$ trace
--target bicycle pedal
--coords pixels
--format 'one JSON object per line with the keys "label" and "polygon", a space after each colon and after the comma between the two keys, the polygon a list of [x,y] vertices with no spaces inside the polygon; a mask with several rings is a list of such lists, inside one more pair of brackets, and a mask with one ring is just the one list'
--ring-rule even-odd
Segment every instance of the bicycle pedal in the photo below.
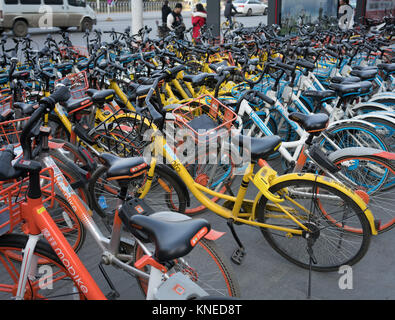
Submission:
{"label": "bicycle pedal", "polygon": [[245,250],[242,248],[237,248],[233,253],[231,259],[235,264],[241,265],[242,262],[246,254]]}

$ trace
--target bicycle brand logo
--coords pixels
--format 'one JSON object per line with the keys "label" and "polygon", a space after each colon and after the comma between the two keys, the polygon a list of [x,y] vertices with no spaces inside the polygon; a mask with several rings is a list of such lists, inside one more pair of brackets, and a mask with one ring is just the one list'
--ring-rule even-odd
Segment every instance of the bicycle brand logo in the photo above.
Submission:
{"label": "bicycle brand logo", "polygon": [[204,235],[206,235],[208,231],[206,227],[203,227],[190,241],[190,242],[193,248],[196,245],[200,239],[204,237]]}

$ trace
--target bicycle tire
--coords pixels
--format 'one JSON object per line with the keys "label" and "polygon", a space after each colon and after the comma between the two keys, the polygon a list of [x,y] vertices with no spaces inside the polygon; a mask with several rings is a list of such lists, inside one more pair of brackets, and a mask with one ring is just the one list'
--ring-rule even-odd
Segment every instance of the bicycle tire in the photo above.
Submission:
{"label": "bicycle tire", "polygon": [[[211,164],[210,161],[206,163],[210,158],[210,151],[206,152],[206,154],[199,153],[195,158],[195,163],[188,163],[184,165],[195,182],[200,184],[210,189],[214,189],[218,192],[222,194],[227,191],[225,184],[229,181],[230,182],[234,177],[235,166],[232,160],[232,157],[226,157],[230,161],[225,160],[226,162],[221,164],[218,157],[223,158],[225,154],[218,152],[215,154],[217,163]],[[190,206],[185,210],[185,214],[191,216],[197,215],[204,212],[207,208],[197,199],[192,194],[191,196]],[[220,201],[219,197],[207,195],[214,202]],[[213,172],[217,165],[215,172]]]}
{"label": "bicycle tire", "polygon": [[377,131],[385,138],[388,144],[391,151],[395,151],[395,124],[392,122],[382,118],[374,116],[370,116],[366,118],[363,119],[367,121],[368,121],[374,125],[376,130]]}
{"label": "bicycle tire", "polygon": [[[299,220],[306,226],[315,231],[310,237],[318,236],[312,248],[317,263],[311,265],[311,270],[325,272],[337,271],[341,265],[354,265],[365,255],[369,247],[371,231],[369,223],[360,206],[346,194],[338,189],[317,181],[300,178],[300,179],[289,179],[275,184],[270,187],[269,191],[276,194],[284,188],[293,193],[290,197],[295,201],[298,188],[304,188],[321,191],[325,190],[327,193],[320,193],[324,197],[328,197],[330,201],[324,206],[324,202],[311,199],[306,208],[318,209],[318,216],[310,209],[307,214],[289,200],[280,204],[288,209],[296,211],[301,218]],[[287,260],[294,264],[306,269],[310,269],[310,256],[306,251],[307,237],[297,236],[267,228],[260,228],[264,237],[272,248]],[[269,213],[265,208],[269,201],[262,195],[257,205],[256,214],[257,221],[263,223],[274,224],[271,220],[277,220],[277,225],[291,227],[301,230],[295,223],[291,224],[289,218],[282,218],[285,214],[276,215],[276,211]],[[333,221],[340,207],[346,202],[347,208],[343,211],[343,220]],[[336,232],[340,235],[338,245],[344,245],[345,249],[340,251],[341,247],[333,248]],[[347,222],[347,227],[338,226],[346,220],[344,216],[350,215],[351,208],[354,213]],[[346,230],[356,225],[361,232],[355,232]],[[328,209],[333,207],[336,211],[328,215]],[[339,257],[334,256],[336,252],[340,252]],[[330,232],[325,237],[323,231]],[[318,254],[316,248],[323,249]],[[309,220],[307,216],[316,220]],[[315,192],[310,192],[314,196]]]}
{"label": "bicycle tire", "polygon": [[75,169],[67,165],[67,159],[64,159],[64,156],[56,152],[50,151],[51,156],[62,173],[69,183],[73,189],[84,202],[90,207],[91,200],[85,184],[83,178],[81,173]]}
{"label": "bicycle tire", "polygon": [[[67,200],[62,197],[56,194],[54,200],[61,206],[61,211],[59,211],[60,206],[54,207],[55,206],[50,207],[49,204],[45,203],[43,204],[46,208],[48,212],[61,231],[72,247],[75,252],[78,252],[84,244],[86,237],[86,230],[83,224],[70,205]],[[43,196],[45,197],[47,193],[43,192]]]}
{"label": "bicycle tire", "polygon": [[[357,156],[359,155],[349,156],[342,156],[330,160],[339,168],[341,173],[358,185],[362,191],[367,193],[369,197],[368,202],[370,208],[377,222],[377,232],[382,233],[391,229],[395,226],[395,215],[392,204],[390,200],[394,199],[395,187],[395,165],[386,159],[371,155]],[[339,178],[339,173],[335,175]]]}
{"label": "bicycle tire", "polygon": [[[40,279],[31,279],[27,281],[26,290],[24,298],[27,300],[37,299],[38,300],[51,298],[64,300],[68,298],[74,299],[78,296],[81,300],[85,298],[82,293],[77,291],[71,276],[48,243],[43,240],[39,240],[35,248],[35,254],[39,259],[38,269],[44,265],[48,266],[51,271],[52,281],[45,287],[45,280],[40,283]],[[15,296],[19,278],[19,272],[22,258],[21,251],[25,248],[28,238],[26,235],[16,234],[6,234],[0,237],[0,289],[0,300],[10,299]],[[47,287],[52,283],[52,289]],[[66,286],[70,283],[70,288]],[[44,296],[48,294],[51,296]]]}
{"label": "bicycle tire", "polygon": [[57,117],[59,116],[50,113],[48,117],[48,125],[51,129],[51,137],[58,139],[61,139],[66,141],[70,141],[70,133],[59,118]]}
{"label": "bicycle tire", "polygon": [[[332,141],[341,149],[351,147],[359,147],[361,146],[390,151],[390,147],[388,143],[385,138],[371,127],[361,123],[352,122],[348,123],[341,123],[326,130],[325,133],[330,136]],[[334,148],[327,142],[325,137],[321,135],[316,140],[322,147],[329,151],[334,151]],[[344,135],[348,133],[348,136]],[[357,132],[358,136],[355,136]]]}
{"label": "bicycle tire", "polygon": [[[163,170],[160,165],[156,165],[151,187],[144,199],[145,203],[155,211],[162,211],[166,208],[171,211],[183,213],[185,212],[187,204],[187,199],[183,191],[176,181]],[[109,184],[109,185],[106,191],[107,197],[104,196],[103,188],[102,184],[106,181],[108,182],[104,177],[108,169],[104,166],[100,166],[94,173],[89,181],[88,190],[89,193],[92,197],[92,208],[102,217],[112,217],[118,202],[118,196],[119,186],[115,184]],[[129,184],[135,183],[133,194],[136,198],[139,194],[135,194],[142,185],[140,182],[143,180],[146,181],[145,174],[144,177],[141,176],[130,179]],[[163,192],[162,196],[164,201],[159,203],[157,193],[153,192],[157,186],[161,187]],[[174,196],[178,199],[173,200]],[[105,197],[104,199],[100,197]]]}
{"label": "bicycle tire", "polygon": [[[177,259],[175,266],[169,270],[169,274],[174,272],[181,271],[186,274],[204,290],[208,293],[213,296],[236,297],[240,297],[240,290],[238,282],[227,259],[215,243],[213,240],[201,239],[196,246],[187,256],[187,264],[180,260],[183,259]],[[146,279],[135,277],[144,296],[146,296],[147,290],[147,286]],[[134,245],[134,263],[143,256],[142,248],[138,245]],[[210,268],[212,265],[213,271],[206,272],[208,279],[202,278],[204,274],[196,272],[195,265],[199,268]],[[221,282],[221,288],[215,288],[212,283]],[[207,255],[206,261],[203,254]],[[209,281],[208,285],[205,281]]]}
{"label": "bicycle tire", "polygon": [[56,139],[54,138],[49,141],[59,144],[63,145],[61,149],[63,150],[62,154],[71,160],[78,166],[84,170],[87,170],[88,166],[88,165],[85,158],[81,155],[80,151],[77,146],[68,141],[60,139]]}

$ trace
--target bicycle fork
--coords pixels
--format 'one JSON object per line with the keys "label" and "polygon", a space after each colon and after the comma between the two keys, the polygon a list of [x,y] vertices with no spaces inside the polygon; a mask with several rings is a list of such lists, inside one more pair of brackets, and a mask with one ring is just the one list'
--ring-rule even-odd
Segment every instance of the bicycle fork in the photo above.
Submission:
{"label": "bicycle fork", "polygon": [[29,235],[29,237],[25,247],[22,252],[23,252],[23,257],[18,284],[17,292],[14,298],[16,300],[23,300],[25,295],[26,287],[26,283],[36,276],[37,265],[38,261],[38,257],[34,255],[36,245],[40,238],[40,235]]}

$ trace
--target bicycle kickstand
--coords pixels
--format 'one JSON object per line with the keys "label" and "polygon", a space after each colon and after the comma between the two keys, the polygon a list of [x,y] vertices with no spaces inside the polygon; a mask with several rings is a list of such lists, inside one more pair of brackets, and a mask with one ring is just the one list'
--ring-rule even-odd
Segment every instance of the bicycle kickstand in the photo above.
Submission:
{"label": "bicycle kickstand", "polygon": [[106,295],[107,299],[112,300],[114,300],[120,297],[120,295],[118,291],[116,289],[114,285],[108,275],[103,266],[101,262],[99,264],[99,268],[101,272],[104,277],[110,288],[110,292],[107,294]]}
{"label": "bicycle kickstand", "polygon": [[228,219],[227,222],[228,227],[229,227],[234,238],[239,247],[233,253],[231,257],[231,261],[236,264],[240,265],[242,262],[246,254],[246,251],[237,234],[234,227],[234,222],[232,219]]}

